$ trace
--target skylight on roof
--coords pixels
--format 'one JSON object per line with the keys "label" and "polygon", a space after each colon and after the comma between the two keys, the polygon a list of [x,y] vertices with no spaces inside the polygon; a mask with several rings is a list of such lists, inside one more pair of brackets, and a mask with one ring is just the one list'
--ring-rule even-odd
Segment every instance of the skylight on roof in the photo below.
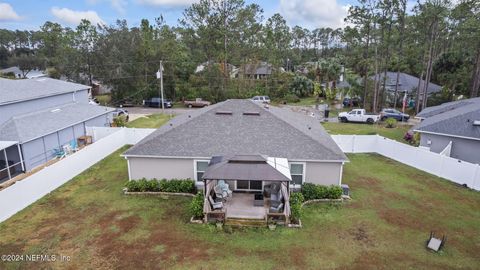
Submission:
{"label": "skylight on roof", "polygon": [[232,111],[216,111],[215,114],[218,115],[231,115],[233,114]]}
{"label": "skylight on roof", "polygon": [[258,116],[260,116],[260,112],[256,111],[251,111],[249,112],[243,112],[243,115]]}

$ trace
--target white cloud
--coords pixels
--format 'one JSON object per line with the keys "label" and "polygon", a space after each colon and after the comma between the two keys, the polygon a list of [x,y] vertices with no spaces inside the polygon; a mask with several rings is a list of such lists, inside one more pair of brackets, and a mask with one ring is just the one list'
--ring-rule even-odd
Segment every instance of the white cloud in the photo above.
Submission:
{"label": "white cloud", "polygon": [[347,16],[348,6],[342,6],[338,4],[336,0],[324,0],[320,1],[316,0],[280,0],[280,14],[292,25],[299,25],[304,27],[314,29],[312,28],[327,27],[334,28],[343,27],[345,24],[343,19]]}
{"label": "white cloud", "polygon": [[199,2],[199,0],[139,0],[137,1],[141,4],[156,6],[176,7],[183,7],[188,6],[194,3]]}
{"label": "white cloud", "polygon": [[9,21],[14,20],[12,21],[18,20],[22,19],[21,18],[14,10],[10,4],[6,3],[0,3],[0,21]]}
{"label": "white cloud", "polygon": [[92,5],[96,5],[104,1],[110,2],[111,7],[116,11],[121,14],[125,14],[126,10],[125,7],[126,7],[128,3],[127,0],[87,0],[87,4]]}
{"label": "white cloud", "polygon": [[118,12],[122,14],[126,13],[125,12],[125,8],[127,4],[127,1],[123,0],[111,0],[111,6]]}
{"label": "white cloud", "polygon": [[55,17],[64,22],[71,24],[78,24],[80,23],[82,19],[86,19],[90,21],[93,25],[100,24],[105,24],[105,23],[99,16],[95,11],[75,11],[67,8],[63,8],[53,7],[52,9],[51,7],[51,12]]}

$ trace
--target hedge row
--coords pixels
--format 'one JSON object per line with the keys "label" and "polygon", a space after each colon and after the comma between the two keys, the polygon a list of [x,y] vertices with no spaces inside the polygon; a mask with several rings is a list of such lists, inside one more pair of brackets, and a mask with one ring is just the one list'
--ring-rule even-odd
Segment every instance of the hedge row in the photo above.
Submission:
{"label": "hedge row", "polygon": [[129,192],[160,192],[183,193],[195,193],[196,189],[194,180],[188,179],[174,179],[168,180],[164,179],[160,180],[154,179],[148,180],[144,178],[138,180],[134,180],[128,181],[125,185]]}
{"label": "hedge row", "polygon": [[301,192],[303,195],[306,201],[310,200],[319,199],[340,199],[343,192],[341,187],[336,185],[326,186],[320,185],[316,185],[312,183],[305,183],[302,188]]}

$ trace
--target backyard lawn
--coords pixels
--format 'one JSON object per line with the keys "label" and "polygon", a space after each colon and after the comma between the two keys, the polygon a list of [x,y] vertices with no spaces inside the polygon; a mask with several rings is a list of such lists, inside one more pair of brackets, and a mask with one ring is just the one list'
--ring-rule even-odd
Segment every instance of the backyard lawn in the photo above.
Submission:
{"label": "backyard lawn", "polygon": [[[280,228],[273,232],[266,229],[230,229],[218,230],[212,225],[188,224],[189,216],[186,209],[191,199],[180,197],[124,196],[121,190],[127,178],[127,166],[120,154],[128,148],[124,147],[66,184],[0,225],[0,254],[51,254],[70,256],[70,262],[37,263],[27,262],[10,263],[0,261],[0,269],[34,268],[105,269],[171,268],[176,269],[401,269],[477,269],[480,264],[480,210],[480,193],[471,191],[417,170],[377,155],[363,154],[349,155],[350,162],[344,168],[344,182],[351,186],[353,200],[342,205],[312,205],[305,207],[302,229]],[[425,243],[431,230],[449,236],[444,250],[437,254],[425,250]]]}
{"label": "backyard lawn", "polygon": [[341,134],[348,135],[372,135],[377,134],[400,142],[407,143],[403,138],[405,134],[412,126],[408,125],[403,125],[397,124],[397,127],[393,128],[386,128],[383,123],[370,125],[361,123],[334,123],[326,122],[322,123],[323,127],[327,130],[327,132],[333,135]]}
{"label": "backyard lawn", "polygon": [[169,114],[153,114],[151,115],[146,115],[148,116],[138,118],[126,124],[126,127],[133,128],[158,128],[167,122],[172,118]]}

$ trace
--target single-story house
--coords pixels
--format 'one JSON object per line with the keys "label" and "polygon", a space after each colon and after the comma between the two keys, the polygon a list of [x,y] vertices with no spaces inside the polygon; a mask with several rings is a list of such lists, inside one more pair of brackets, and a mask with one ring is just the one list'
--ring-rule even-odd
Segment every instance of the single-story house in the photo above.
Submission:
{"label": "single-story house", "polygon": [[[150,179],[184,179],[189,178],[195,180],[197,187],[203,189],[207,198],[218,183],[225,182],[234,193],[248,192],[261,193],[272,187],[272,183],[277,183],[275,192],[284,193],[288,190],[301,188],[304,183],[312,183],[324,185],[340,185],[342,180],[342,170],[347,158],[330,136],[314,118],[293,112],[287,109],[257,104],[250,100],[228,100],[205,108],[178,116],[126,151],[123,155],[127,161],[130,180],[145,178]],[[235,215],[236,211],[229,211],[230,215]],[[286,204],[283,211],[288,211]],[[213,209],[204,209],[208,212]]]}
{"label": "single-story house", "polygon": [[272,65],[266,62],[260,62],[258,63],[254,63],[246,64],[240,67],[238,71],[238,73],[239,77],[243,78],[254,79],[265,79],[271,76],[272,75],[273,67]]}
{"label": "single-story house", "polygon": [[[398,93],[405,93],[410,94],[418,88],[419,78],[406,73],[400,72],[398,84]],[[386,78],[386,90],[389,91],[394,92],[396,87],[397,72],[387,71]],[[428,95],[439,92],[441,91],[442,87],[431,82],[428,85],[427,93]],[[380,85],[383,85],[384,72],[369,77],[370,80],[374,80],[376,75],[379,82],[380,80]],[[423,88],[425,80],[421,80],[420,84],[420,88]]]}
{"label": "single-story house", "polygon": [[43,70],[38,69],[34,69],[27,71],[23,71],[17,66],[7,68],[3,69],[0,70],[0,74],[8,75],[9,74],[13,74],[15,78],[19,79],[23,79],[24,77],[28,79],[38,78],[47,76],[46,72]]}
{"label": "single-story house", "polygon": [[472,163],[480,164],[480,98],[471,98],[473,99],[462,100],[445,103],[438,106],[428,107],[417,115],[418,118],[423,119],[421,123],[414,127],[413,131],[421,133],[420,146],[437,153],[441,153],[454,158]]}
{"label": "single-story house", "polygon": [[56,157],[57,150],[62,150],[63,146],[70,145],[75,146],[78,138],[86,135],[86,126],[109,126],[112,120],[113,108],[92,105],[88,104],[88,96],[89,86],[82,85],[49,78],[38,78],[18,80],[0,79],[0,182],[7,180],[22,172],[28,171]]}

